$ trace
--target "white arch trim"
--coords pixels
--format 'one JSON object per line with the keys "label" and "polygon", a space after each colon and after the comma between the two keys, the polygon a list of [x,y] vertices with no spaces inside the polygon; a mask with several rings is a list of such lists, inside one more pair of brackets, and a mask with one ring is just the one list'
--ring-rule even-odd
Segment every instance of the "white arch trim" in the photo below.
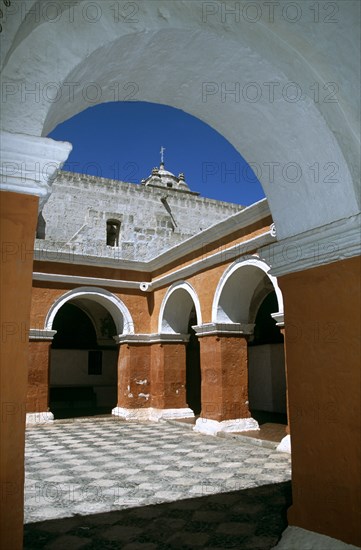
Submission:
{"label": "white arch trim", "polygon": [[283,314],[284,312],[283,296],[278,284],[277,278],[269,273],[271,267],[265,262],[257,257],[248,257],[250,258],[237,260],[227,268],[221,277],[216,289],[212,307],[212,323],[218,323],[218,314],[219,302],[224,288],[227,282],[234,272],[246,266],[250,266],[258,268],[266,274],[270,280],[274,288],[277,298],[279,311],[276,313]]}
{"label": "white arch trim", "polygon": [[158,324],[158,333],[167,332],[175,333],[169,326],[168,330],[164,330],[163,325],[164,315],[165,309],[169,299],[175,291],[182,289],[186,291],[191,297],[195,306],[197,318],[197,323],[202,325],[202,318],[200,302],[197,294],[193,287],[190,283],[182,281],[184,282],[177,282],[170,286],[166,294],[163,299],[160,310]]}
{"label": "white arch trim", "polygon": [[122,301],[113,294],[106,290],[98,288],[88,287],[82,287],[69,291],[56,300],[49,310],[45,322],[45,330],[52,330],[53,323],[56,315],[62,306],[66,303],[74,300],[78,298],[86,298],[103,305],[112,316],[117,330],[117,334],[134,334],[134,325],[132,317],[128,309]]}

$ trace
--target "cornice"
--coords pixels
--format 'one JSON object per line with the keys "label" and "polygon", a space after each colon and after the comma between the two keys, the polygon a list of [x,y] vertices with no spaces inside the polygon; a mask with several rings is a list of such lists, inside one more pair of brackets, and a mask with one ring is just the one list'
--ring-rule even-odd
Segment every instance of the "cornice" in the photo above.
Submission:
{"label": "cornice", "polygon": [[29,332],[29,340],[31,340],[52,341],[54,337],[57,332],[56,330],[36,329],[30,329]]}
{"label": "cornice", "polygon": [[210,336],[216,335],[223,336],[248,336],[253,334],[255,324],[233,323],[207,323],[200,325],[196,325],[192,327],[195,330],[197,337]]}
{"label": "cornice", "polygon": [[67,142],[59,142],[48,138],[31,136],[23,134],[13,134],[8,132],[0,131],[1,143],[1,151],[0,174],[1,178],[0,189],[6,191],[28,194],[39,196],[41,200],[41,204],[45,201],[50,192],[52,183],[56,175],[58,170],[68,157],[73,145]]}
{"label": "cornice", "polygon": [[259,250],[260,258],[265,260],[271,267],[270,274],[278,277],[291,273],[305,270],[343,260],[360,255],[361,251],[361,216],[359,214],[351,217],[342,219],[332,223],[274,243]]}
{"label": "cornice", "polygon": [[187,343],[189,340],[189,334],[169,333],[154,333],[152,334],[133,334],[119,335],[114,338],[117,343],[122,344],[147,344],[162,343],[160,344],[169,343]]}

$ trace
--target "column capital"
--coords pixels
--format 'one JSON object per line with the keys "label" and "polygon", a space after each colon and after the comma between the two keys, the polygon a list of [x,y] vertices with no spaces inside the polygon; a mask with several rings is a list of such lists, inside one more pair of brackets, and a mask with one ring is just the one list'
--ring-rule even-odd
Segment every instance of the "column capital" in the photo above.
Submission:
{"label": "column capital", "polygon": [[115,341],[120,344],[147,344],[162,343],[160,344],[169,343],[187,343],[189,340],[189,334],[171,333],[153,333],[151,334],[124,334],[118,335],[114,337]]}
{"label": "column capital", "polygon": [[280,328],[284,328],[284,312],[275,312],[277,313],[272,313],[271,316],[274,320],[276,322],[276,326]]}
{"label": "column capital", "polygon": [[51,185],[56,176],[58,170],[67,159],[72,148],[71,144],[67,142],[60,142],[47,138],[22,134],[16,134],[0,131],[1,143],[1,151],[0,174],[1,178],[0,189],[2,190],[39,196],[40,210],[41,210],[47,199],[51,191]]}
{"label": "column capital", "polygon": [[36,329],[30,329],[29,332],[29,340],[44,341],[52,341],[54,337],[57,332],[56,330]]}
{"label": "column capital", "polygon": [[196,325],[192,327],[195,330],[197,337],[209,336],[213,335],[228,336],[248,336],[252,334],[254,329],[255,324],[235,323],[206,323],[201,325]]}

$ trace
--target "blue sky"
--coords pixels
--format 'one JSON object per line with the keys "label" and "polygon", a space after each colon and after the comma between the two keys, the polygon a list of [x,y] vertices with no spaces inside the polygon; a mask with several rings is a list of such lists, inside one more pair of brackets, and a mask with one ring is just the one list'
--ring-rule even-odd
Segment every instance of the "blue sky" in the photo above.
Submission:
{"label": "blue sky", "polygon": [[184,171],[186,181],[192,191],[198,191],[203,196],[245,205],[251,204],[264,197],[262,187],[248,165],[232,145],[216,131],[198,119],[178,109],[158,104],[131,101],[107,103],[91,107],[59,125],[48,136],[56,140],[69,141],[73,144],[73,151],[62,169],[136,183],[148,176],[154,166],[159,166],[161,146],[165,147],[165,168],[177,175]]}

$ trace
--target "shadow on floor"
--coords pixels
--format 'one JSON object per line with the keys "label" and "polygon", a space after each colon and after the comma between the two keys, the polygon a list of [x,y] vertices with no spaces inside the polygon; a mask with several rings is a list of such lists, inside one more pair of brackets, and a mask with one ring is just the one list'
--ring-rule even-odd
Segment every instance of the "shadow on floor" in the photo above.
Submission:
{"label": "shadow on floor", "polygon": [[287,425],[287,416],[286,414],[270,412],[266,411],[251,410],[251,415],[259,424],[260,425],[268,423],[272,423],[281,424]]}
{"label": "shadow on floor", "polygon": [[76,515],[70,518],[47,521],[25,525],[24,542],[24,550],[37,550],[41,549],[56,550],[70,549],[97,550],[119,549],[126,550],[169,550],[173,549],[192,550],[196,548],[208,549],[269,550],[276,545],[287,525],[286,512],[291,503],[291,481],[232,492],[208,495],[206,486],[202,497],[120,510],[107,513],[85,516]]}

